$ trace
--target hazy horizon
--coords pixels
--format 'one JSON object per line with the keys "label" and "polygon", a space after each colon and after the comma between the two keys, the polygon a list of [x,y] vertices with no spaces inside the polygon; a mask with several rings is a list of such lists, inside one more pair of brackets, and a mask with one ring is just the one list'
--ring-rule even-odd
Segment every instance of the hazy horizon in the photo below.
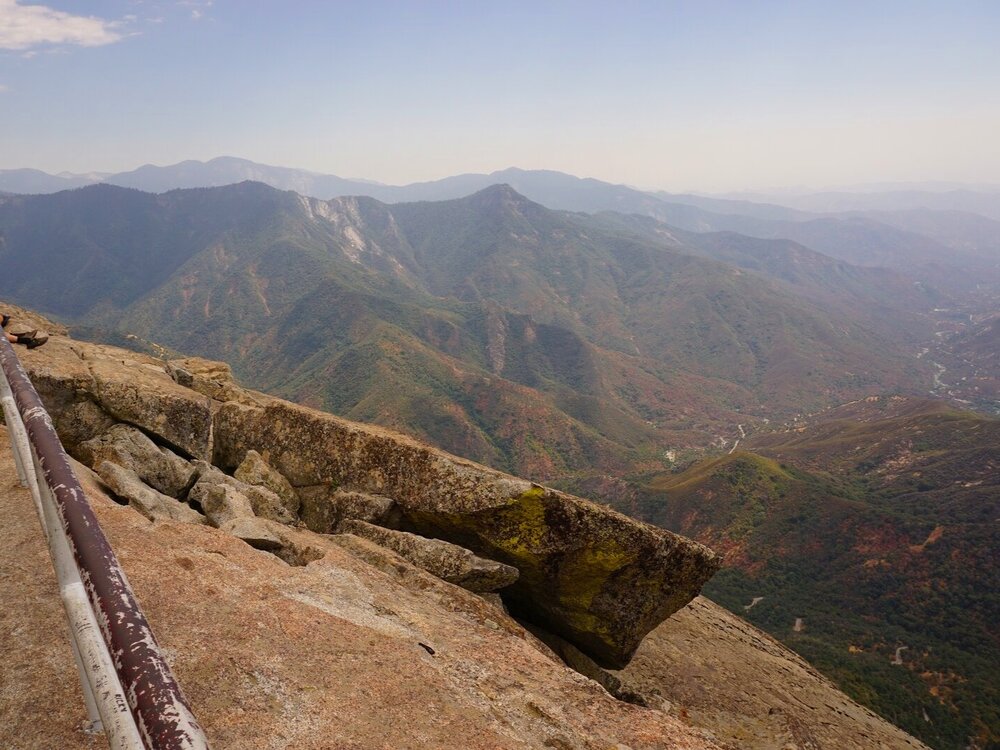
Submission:
{"label": "hazy horizon", "polygon": [[[1000,192],[1000,183],[971,183],[928,180],[916,182],[879,182],[827,185],[767,185],[739,190],[705,191],[680,189],[668,190],[660,186],[619,183],[635,189],[650,192],[662,191],[667,192],[699,194],[707,196],[738,198],[742,196],[787,197],[820,193],[867,193],[900,191],[945,192],[959,190],[969,190],[987,192]],[[362,175],[352,175],[333,172],[323,172],[300,166],[284,164],[267,164],[231,154],[224,154],[205,160],[186,159],[171,164],[146,162],[121,171],[98,169],[81,172],[66,170],[46,171],[49,175],[67,177],[113,176],[147,167],[165,168],[186,162],[206,163],[219,159],[235,159],[251,162],[260,166],[284,168],[328,176],[335,176],[348,180],[376,185],[404,187],[451,177],[476,174],[489,174],[511,170],[532,171],[553,171],[583,179],[602,179],[590,174],[574,174],[549,169],[545,167],[528,167],[512,165],[486,173],[474,173],[466,170],[426,180],[420,180],[409,183],[394,183],[372,180]],[[21,169],[39,169],[30,165],[24,165],[17,167],[0,166],[0,172]]]}
{"label": "hazy horizon", "polygon": [[513,3],[497,8],[445,3],[251,5],[217,0],[48,2],[43,6],[0,0],[0,109],[0,168],[34,168],[53,173],[125,172],[147,163],[163,165],[230,154],[257,162],[397,185],[509,168],[547,169],[650,189],[719,193],[913,182],[1000,184],[1000,6],[994,3],[800,3],[620,3]]}

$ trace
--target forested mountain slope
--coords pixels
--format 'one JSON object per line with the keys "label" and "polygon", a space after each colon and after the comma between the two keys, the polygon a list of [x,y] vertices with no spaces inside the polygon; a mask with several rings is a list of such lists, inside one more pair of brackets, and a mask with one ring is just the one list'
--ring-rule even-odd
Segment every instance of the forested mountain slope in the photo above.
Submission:
{"label": "forested mountain slope", "polygon": [[[738,423],[792,415],[877,391],[918,389],[929,367],[913,360],[916,300],[906,299],[888,316],[876,292],[881,276],[798,250],[819,264],[807,279],[790,278],[765,261],[754,271],[703,257],[711,254],[687,239],[657,237],[547,209],[500,185],[456,201],[388,206],[368,198],[310,199],[252,182],[233,186],[150,194],[103,185],[47,196],[5,198],[0,205],[0,260],[5,268],[0,293],[94,328],[127,332],[178,349],[226,359],[253,384],[350,416],[395,426],[466,456],[545,478],[583,470],[660,465],[662,450],[733,438]],[[743,253],[760,256],[754,241],[749,241]]]}
{"label": "forested mountain slope", "polygon": [[727,553],[725,567],[706,589],[708,595],[782,640],[834,678],[849,694],[937,748],[965,748],[973,738],[981,748],[1000,742],[996,673],[1000,666],[1000,529],[1000,420],[957,411],[933,400],[873,397],[826,412],[802,424],[751,437],[745,450],[696,462],[684,471],[635,477],[630,490],[619,492],[614,504],[635,516],[692,536]]}

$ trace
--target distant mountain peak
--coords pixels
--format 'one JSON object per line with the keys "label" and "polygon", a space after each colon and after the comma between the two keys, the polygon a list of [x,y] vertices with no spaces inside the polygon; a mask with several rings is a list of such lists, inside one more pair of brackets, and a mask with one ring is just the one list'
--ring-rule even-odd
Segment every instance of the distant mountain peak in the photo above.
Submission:
{"label": "distant mountain peak", "polygon": [[494,195],[509,197],[513,199],[527,200],[524,196],[519,193],[508,183],[497,183],[478,191],[473,195],[481,195],[496,194]]}
{"label": "distant mountain peak", "polygon": [[536,207],[543,210],[544,207],[532,201],[520,193],[507,183],[498,183],[487,187],[474,193],[463,200],[485,205],[494,204],[498,206]]}

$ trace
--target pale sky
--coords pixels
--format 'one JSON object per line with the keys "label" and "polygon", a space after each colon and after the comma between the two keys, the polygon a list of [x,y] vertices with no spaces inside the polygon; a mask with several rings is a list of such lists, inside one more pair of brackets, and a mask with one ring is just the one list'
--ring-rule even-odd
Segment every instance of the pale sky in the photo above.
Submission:
{"label": "pale sky", "polygon": [[163,164],[225,155],[396,184],[510,167],[552,169],[645,187],[675,190],[735,190],[775,186],[935,180],[1000,183],[1000,2],[839,1],[533,2],[362,2],[214,0],[102,0],[37,4],[0,0],[0,168],[33,167],[52,172],[122,171],[147,163]]}

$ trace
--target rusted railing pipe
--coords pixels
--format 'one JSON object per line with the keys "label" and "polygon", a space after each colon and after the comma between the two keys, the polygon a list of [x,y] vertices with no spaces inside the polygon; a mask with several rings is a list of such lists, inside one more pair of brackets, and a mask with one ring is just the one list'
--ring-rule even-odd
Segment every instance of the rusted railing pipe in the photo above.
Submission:
{"label": "rusted railing pipe", "polygon": [[41,527],[47,543],[69,628],[71,648],[77,668],[89,720],[88,733],[105,733],[111,750],[145,750],[106,645],[102,637],[64,534],[51,493],[46,485],[9,387],[5,373],[0,369],[0,398],[21,484],[29,489],[35,504]]}
{"label": "rusted railing pipe", "polygon": [[81,681],[85,701],[91,721],[90,732],[104,732],[112,750],[142,750],[144,746],[122,686],[72,556],[68,542],[60,524],[53,496],[45,482],[38,462],[34,465],[43,513],[42,524],[47,531],[50,552],[70,630],[70,640]]}
{"label": "rusted railing pipe", "polygon": [[136,727],[148,750],[207,750],[209,744],[180,690],[141,610],[124,573],[99,524],[70,465],[69,460],[41,400],[23,369],[11,345],[4,336],[0,336],[0,365],[29,439],[43,497],[49,493],[60,526],[79,575],[79,579],[110,655]]}

